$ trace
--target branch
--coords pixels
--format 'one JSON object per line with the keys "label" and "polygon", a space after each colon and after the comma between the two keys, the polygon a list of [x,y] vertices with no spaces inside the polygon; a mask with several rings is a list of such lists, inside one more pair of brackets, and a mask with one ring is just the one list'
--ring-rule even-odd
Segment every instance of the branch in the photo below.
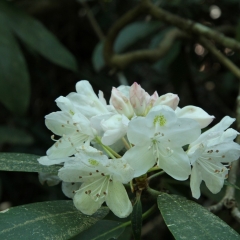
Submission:
{"label": "branch", "polygon": [[116,67],[120,69],[124,69],[125,68],[129,65],[137,61],[146,61],[151,63],[155,62],[166,55],[172,47],[176,39],[187,37],[187,35],[178,29],[172,29],[165,35],[163,40],[162,40],[157,48],[153,49],[139,50],[123,54],[114,54],[110,60],[110,65]]}
{"label": "branch", "polygon": [[103,52],[105,61],[109,66],[114,67],[115,67],[111,60],[112,60],[112,56],[114,55],[114,49],[113,51],[114,45],[114,43],[117,36],[121,29],[122,29],[128,24],[132,22],[139,16],[143,13],[146,12],[145,6],[143,4],[139,4],[138,6],[130,10],[124,15],[112,26],[107,35],[106,38],[104,45],[104,49]]}
{"label": "branch", "polygon": [[157,19],[173,25],[176,26],[187,33],[188,34],[193,33],[191,34],[196,34],[200,36],[203,36],[210,39],[214,40],[215,42],[220,44],[231,49],[233,49],[237,51],[240,51],[240,42],[237,41],[231,38],[227,37],[223,34],[219,32],[201,24],[188,19],[185,19],[181,17],[175,15],[160,8],[158,8],[149,1],[148,1],[144,3],[146,4],[146,9],[149,9],[149,14],[153,17]]}
{"label": "branch", "polygon": [[86,11],[86,14],[89,21],[92,27],[99,39],[101,41],[105,39],[105,37],[95,18],[92,12],[87,3],[87,2],[79,0],[78,1],[81,5],[82,3],[82,5]]}
{"label": "branch", "polygon": [[[107,35],[105,40],[103,53],[106,64],[114,70],[123,69],[134,62],[141,61],[155,62],[166,55],[171,48],[175,40],[179,38],[187,38],[194,37],[196,34],[205,37],[204,39],[206,47],[209,47],[209,51],[213,54],[229,69],[238,77],[240,76],[238,68],[235,65],[216,49],[213,49],[207,41],[206,37],[212,39],[216,42],[223,44],[223,45],[232,49],[240,50],[240,43],[231,38],[224,36],[225,35],[218,31],[229,32],[235,32],[231,26],[224,26],[218,27],[219,31],[213,30],[201,24],[180,17],[161,9],[154,5],[148,0],[142,0],[138,6],[130,10],[124,15],[112,26]],[[127,25],[143,14],[149,14],[157,19],[174,25],[182,30],[173,29],[167,34],[156,49],[144,49],[122,54],[116,54],[114,51],[114,43],[120,31]]]}
{"label": "branch", "polygon": [[230,60],[215,47],[210,41],[203,37],[200,37],[199,40],[200,43],[210,52],[226,67],[238,78],[240,79],[240,69]]}

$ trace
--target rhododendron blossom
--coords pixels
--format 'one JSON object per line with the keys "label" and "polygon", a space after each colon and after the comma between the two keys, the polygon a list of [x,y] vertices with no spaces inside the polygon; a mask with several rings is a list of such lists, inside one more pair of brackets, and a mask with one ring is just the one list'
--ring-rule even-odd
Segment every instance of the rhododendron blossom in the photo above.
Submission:
{"label": "rhododendron blossom", "polygon": [[[129,192],[124,186],[129,186],[132,192],[138,194],[148,187],[149,172],[156,171],[163,171],[173,178],[180,181],[186,180],[190,175],[190,185],[193,197],[200,198],[200,185],[203,180],[212,193],[216,193],[220,191],[227,176],[229,163],[239,158],[240,154],[240,147],[234,140],[238,132],[232,129],[227,129],[235,120],[227,116],[219,123],[201,134],[201,129],[206,128],[215,118],[199,107],[190,105],[181,108],[178,106],[180,100],[177,94],[171,93],[160,95],[156,91],[151,95],[144,90],[139,84],[134,83],[130,86],[113,87],[109,104],[104,97],[103,92],[99,91],[99,97],[95,94],[92,87],[88,81],[84,80],[76,83],[76,90],[65,97],[61,96],[55,100],[61,111],[51,113],[46,116],[46,126],[57,136],[51,136],[55,143],[47,150],[47,154],[39,159],[39,163],[43,165],[59,165],[58,174],[39,174],[40,181],[53,185],[62,182],[62,190],[67,197],[72,198],[75,206],[84,214],[92,215],[105,203],[117,217],[127,217],[133,210]],[[141,186],[139,184],[145,181]]]}

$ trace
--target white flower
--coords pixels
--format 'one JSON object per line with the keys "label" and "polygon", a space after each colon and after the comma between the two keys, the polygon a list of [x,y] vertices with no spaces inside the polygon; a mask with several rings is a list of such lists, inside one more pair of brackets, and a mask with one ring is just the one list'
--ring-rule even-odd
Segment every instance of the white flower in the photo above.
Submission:
{"label": "white flower", "polygon": [[46,118],[45,122],[47,127],[55,134],[62,137],[56,141],[52,147],[48,149],[47,154],[50,159],[55,159],[67,157],[72,155],[76,152],[76,148],[83,145],[89,145],[91,140],[94,139],[97,133],[95,129],[93,129],[89,120],[84,115],[77,111],[75,107],[70,100],[64,97],[59,97],[56,101],[58,105],[62,111],[56,112],[50,114],[45,117]]}
{"label": "white flower", "polygon": [[[200,192],[200,185],[202,181],[205,181],[206,185],[212,193],[218,193],[222,188],[224,183],[224,179],[227,177],[228,169],[223,163],[228,163],[238,159],[240,155],[240,145],[232,141],[234,140],[239,133],[233,129],[227,129],[234,121],[235,119],[225,116],[221,121],[221,122],[202,134],[200,136],[196,141],[190,144],[187,153],[191,162],[192,166],[192,170],[190,184],[192,194],[194,198],[199,198],[201,193]],[[226,129],[228,130],[224,131]]]}
{"label": "white flower", "polygon": [[133,169],[122,159],[109,159],[99,151],[93,150],[91,152],[85,151],[81,151],[70,161],[65,162],[64,167],[59,170],[59,178],[68,183],[82,183],[80,189],[75,191],[73,199],[75,205],[83,214],[91,215],[99,209],[104,201],[116,216],[123,218],[128,216],[132,210],[132,205],[123,184],[129,182],[133,177]]}
{"label": "white flower", "polygon": [[198,107],[194,106],[185,106],[185,107],[181,109],[179,108],[176,109],[176,115],[181,118],[189,118],[193,119],[199,123],[201,127],[201,129],[206,127],[207,126],[212,122],[215,117],[210,115],[202,109]]}
{"label": "white flower", "polygon": [[106,101],[101,91],[99,91],[99,99],[94,92],[92,87],[89,82],[85,80],[80,80],[76,85],[76,89],[77,93],[73,92],[66,96],[72,103],[78,112],[90,119],[93,115],[94,116],[101,114],[105,114],[109,112],[110,111],[114,111],[114,109],[110,106],[106,104]]}
{"label": "white flower", "polygon": [[102,139],[102,143],[106,145],[111,145],[115,143],[120,139],[126,135],[129,119],[124,115],[116,114],[106,120],[102,120],[101,125],[104,131],[105,131],[103,136]]}
{"label": "white flower", "polygon": [[127,134],[129,141],[135,146],[128,150],[123,157],[135,171],[135,178],[147,172],[155,163],[167,173],[174,178],[178,180],[183,180],[187,179],[191,171],[190,164],[187,154],[183,151],[182,146],[190,143],[196,139],[200,134],[200,127],[198,123],[192,119],[178,118],[173,110],[167,106],[157,106],[152,108],[146,117],[136,117],[130,122]]}

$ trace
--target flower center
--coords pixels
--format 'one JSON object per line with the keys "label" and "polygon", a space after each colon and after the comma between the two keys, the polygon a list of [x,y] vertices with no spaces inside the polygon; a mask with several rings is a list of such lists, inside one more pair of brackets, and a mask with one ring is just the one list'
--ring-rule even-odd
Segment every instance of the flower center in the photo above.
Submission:
{"label": "flower center", "polygon": [[155,116],[155,117],[153,121],[153,124],[156,126],[158,123],[160,126],[164,126],[165,125],[167,121],[164,115],[159,115]]}
{"label": "flower center", "polygon": [[93,166],[98,166],[99,164],[99,162],[97,160],[93,159],[88,159],[88,162]]}

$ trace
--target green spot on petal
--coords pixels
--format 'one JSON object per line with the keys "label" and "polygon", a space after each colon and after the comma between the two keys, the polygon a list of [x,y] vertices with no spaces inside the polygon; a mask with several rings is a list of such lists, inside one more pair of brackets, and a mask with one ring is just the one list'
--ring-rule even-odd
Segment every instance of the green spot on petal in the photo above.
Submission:
{"label": "green spot on petal", "polygon": [[100,165],[99,164],[99,162],[97,160],[93,159],[88,159],[88,161],[91,165],[96,166]]}
{"label": "green spot on petal", "polygon": [[71,110],[69,111],[71,115],[74,115],[74,112]]}
{"label": "green spot on petal", "polygon": [[167,121],[165,117],[163,116],[165,115],[157,115],[156,117],[155,115],[154,122],[153,120],[154,125],[159,124],[160,126],[164,126],[165,125]]}

